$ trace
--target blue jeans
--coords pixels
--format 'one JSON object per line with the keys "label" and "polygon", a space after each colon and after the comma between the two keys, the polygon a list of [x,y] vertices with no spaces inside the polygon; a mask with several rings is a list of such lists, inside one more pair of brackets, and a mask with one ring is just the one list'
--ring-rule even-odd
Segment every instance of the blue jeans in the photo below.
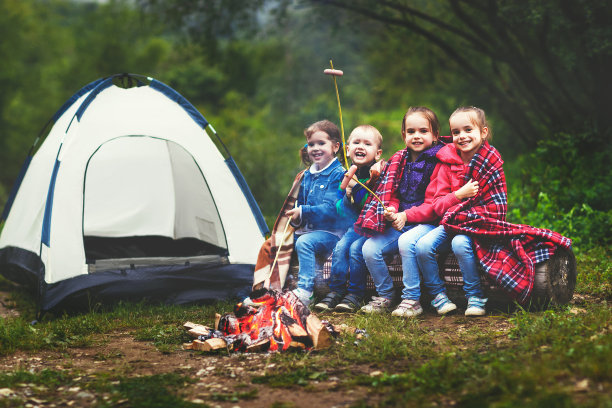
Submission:
{"label": "blue jeans", "polygon": [[297,287],[305,290],[309,292],[313,291],[316,273],[317,257],[322,258],[327,258],[340,238],[331,233],[322,231],[312,231],[298,236],[294,246],[296,250],[299,262],[298,282]]}
{"label": "blue jeans", "polygon": [[444,284],[440,277],[436,255],[442,253],[448,252],[451,248],[457,259],[463,276],[465,297],[475,296],[483,299],[483,295],[478,268],[478,261],[474,254],[471,237],[464,235],[453,235],[448,233],[443,226],[439,226],[428,233],[417,242],[416,249],[418,265],[423,275],[424,284],[433,296],[446,291],[445,290]]}
{"label": "blue jeans", "polygon": [[349,278],[348,289],[348,293],[352,293],[360,297],[364,297],[366,289],[367,270],[362,253],[362,247],[367,238],[357,234],[351,225],[351,227],[336,245],[332,257],[331,275],[329,285],[330,290],[344,295],[347,291],[347,272]]}
{"label": "blue jeans", "polygon": [[421,283],[419,265],[417,260],[416,245],[419,240],[428,233],[437,227],[429,224],[420,224],[401,235],[398,240],[398,248],[402,259],[403,281],[402,299],[419,300],[421,295],[420,287]]}
{"label": "blue jeans", "polygon": [[385,258],[398,252],[398,238],[405,232],[415,226],[412,224],[403,228],[401,232],[393,228],[390,228],[380,234],[370,238],[364,243],[362,251],[365,262],[374,282],[378,295],[389,299],[393,298],[394,291],[393,282],[386,263]]}

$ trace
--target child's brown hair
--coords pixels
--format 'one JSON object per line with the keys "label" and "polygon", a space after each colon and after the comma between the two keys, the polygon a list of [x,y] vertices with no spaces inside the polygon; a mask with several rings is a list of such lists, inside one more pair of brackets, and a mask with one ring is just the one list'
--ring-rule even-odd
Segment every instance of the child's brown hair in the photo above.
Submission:
{"label": "child's brown hair", "polygon": [[471,106],[460,106],[450,115],[449,120],[456,114],[459,113],[464,112],[468,114],[471,122],[476,128],[477,126],[482,133],[484,128],[487,128],[488,132],[486,136],[486,140],[490,141],[492,136],[492,132],[486,119],[485,111],[477,107]]}
{"label": "child's brown hair", "polygon": [[410,107],[407,111],[402,120],[401,130],[402,132],[402,138],[403,140],[406,130],[406,126],[405,122],[407,117],[414,113],[420,113],[427,119],[430,124],[432,134],[438,139],[440,132],[440,123],[436,114],[430,109],[426,107],[420,106],[416,107]]}
{"label": "child's brown hair", "polygon": [[[305,128],[304,134],[307,140],[309,139],[311,135],[318,131],[323,131],[328,135],[330,140],[334,143],[338,143],[342,146],[342,142],[339,128],[335,124],[328,120],[322,120],[312,124],[306,130]],[[308,166],[313,165],[308,155],[307,146],[303,146],[300,150],[300,156],[302,161],[304,165]],[[343,150],[339,148],[337,153],[336,151],[336,156]]]}

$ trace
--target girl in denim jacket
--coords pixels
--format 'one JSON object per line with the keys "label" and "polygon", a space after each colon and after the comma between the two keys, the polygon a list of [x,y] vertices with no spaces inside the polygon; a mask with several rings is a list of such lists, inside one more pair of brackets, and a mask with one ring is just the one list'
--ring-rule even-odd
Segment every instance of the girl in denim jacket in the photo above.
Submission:
{"label": "girl in denim jacket", "polygon": [[304,172],[299,191],[296,207],[286,212],[291,219],[291,223],[295,228],[295,248],[299,262],[298,284],[294,292],[299,299],[307,306],[312,302],[317,257],[327,258],[345,231],[342,226],[336,212],[337,191],[344,175],[345,170],[336,157],[341,147],[341,141],[340,132],[337,126],[328,120],[323,120],[313,124],[304,131],[308,143],[300,150],[303,163],[310,167]]}

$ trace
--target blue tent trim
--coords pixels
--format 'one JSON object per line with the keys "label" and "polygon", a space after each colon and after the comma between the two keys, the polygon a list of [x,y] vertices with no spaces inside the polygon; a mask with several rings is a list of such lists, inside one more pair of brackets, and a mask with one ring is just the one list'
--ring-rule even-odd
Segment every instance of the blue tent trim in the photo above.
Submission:
{"label": "blue tent trim", "polygon": [[60,108],[52,117],[52,121],[55,121],[64,114],[67,109],[73,104],[83,95],[98,86],[98,85],[105,79],[101,78],[85,86],[78,91],[69,99]]}
{"label": "blue tent trim", "polygon": [[43,221],[41,241],[48,247],[50,246],[50,224],[52,212],[54,192],[55,185],[58,171],[60,164],[60,160],[56,159],[51,178],[48,191],[47,196]]}
{"label": "blue tent trim", "polygon": [[152,88],[160,92],[166,96],[170,99],[179,104],[196,123],[203,129],[207,127],[209,123],[196,108],[181,95],[173,89],[168,86],[157,80],[153,79],[149,85]]}
{"label": "blue tent trim", "polygon": [[79,121],[86,110],[96,97],[101,92],[105,89],[113,85],[113,76],[108,78],[104,79],[98,83],[87,97],[82,103],[77,111],[75,115]]}
{"label": "blue tent trim", "polygon": [[[41,135],[39,134],[29,151],[27,156],[23,163],[17,178],[14,183],[10,192],[2,213],[0,217],[0,223],[6,220],[7,218],[15,198],[31,162],[36,145],[41,138]],[[71,106],[82,96],[96,87],[99,83],[103,81],[103,78],[100,78],[83,87],[69,98],[56,112],[42,129],[41,134],[47,127],[50,123],[54,122],[65,113],[67,109]]]}

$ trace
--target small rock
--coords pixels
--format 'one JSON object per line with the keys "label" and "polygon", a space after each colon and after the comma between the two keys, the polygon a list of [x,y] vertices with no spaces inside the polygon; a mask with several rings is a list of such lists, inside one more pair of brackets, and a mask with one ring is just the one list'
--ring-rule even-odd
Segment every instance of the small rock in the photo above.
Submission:
{"label": "small rock", "polygon": [[574,391],[577,392],[587,392],[589,389],[589,380],[587,379],[585,379],[578,382],[574,385]]}
{"label": "small rock", "polygon": [[369,374],[371,377],[375,377],[380,376],[383,374],[382,372],[377,370],[378,371],[374,371]]}
{"label": "small rock", "polygon": [[75,395],[76,398],[83,399],[91,399],[96,397],[94,395],[90,393],[85,391],[81,391]]}

